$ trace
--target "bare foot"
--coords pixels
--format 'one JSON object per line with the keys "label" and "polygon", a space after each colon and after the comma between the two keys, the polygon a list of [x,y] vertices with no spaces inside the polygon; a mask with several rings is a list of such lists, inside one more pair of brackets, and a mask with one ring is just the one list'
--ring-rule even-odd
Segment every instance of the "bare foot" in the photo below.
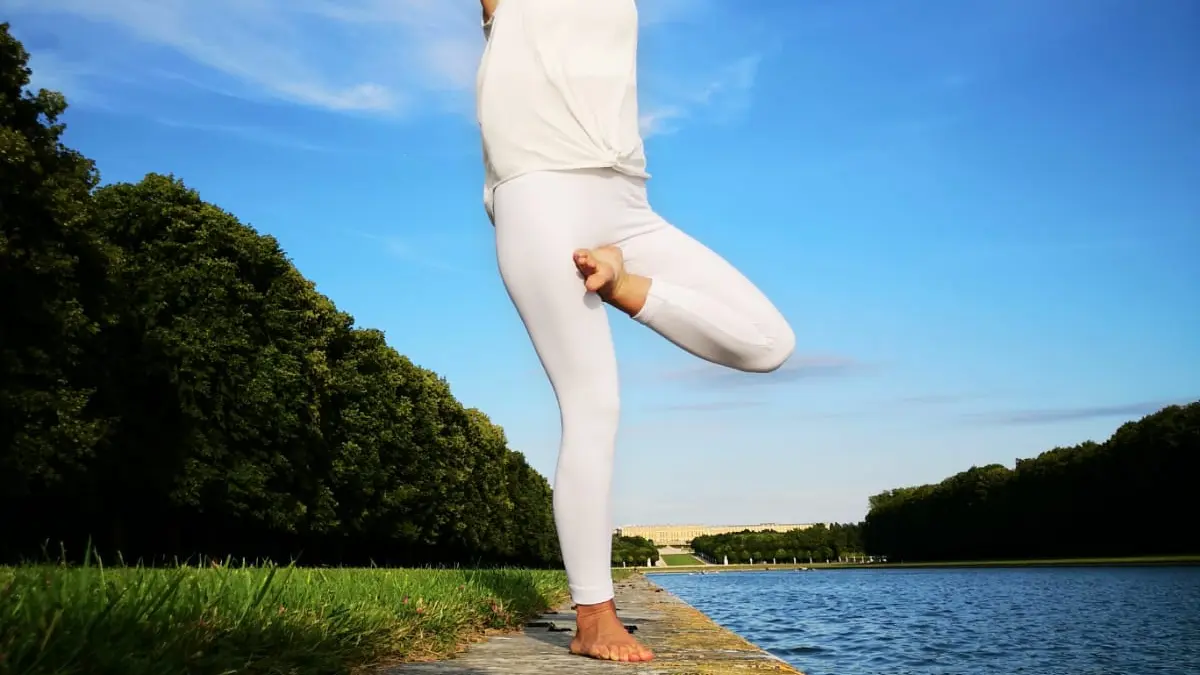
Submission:
{"label": "bare foot", "polygon": [[625,280],[623,254],[617,246],[606,246],[595,249],[580,249],[575,251],[573,255],[576,266],[585,278],[585,287],[590,292],[595,292],[607,301]]}
{"label": "bare foot", "polygon": [[632,316],[640,312],[644,304],[651,283],[648,278],[625,273],[623,255],[617,246],[605,246],[594,249],[579,249],[574,252],[573,257],[576,267],[584,277],[585,288],[590,292],[596,293],[602,300]]}
{"label": "bare foot", "polygon": [[597,659],[626,662],[643,662],[652,660],[654,656],[650,650],[631,636],[617,616],[614,603],[610,601],[596,605],[582,605],[577,608],[577,629],[576,636],[570,646],[571,653]]}

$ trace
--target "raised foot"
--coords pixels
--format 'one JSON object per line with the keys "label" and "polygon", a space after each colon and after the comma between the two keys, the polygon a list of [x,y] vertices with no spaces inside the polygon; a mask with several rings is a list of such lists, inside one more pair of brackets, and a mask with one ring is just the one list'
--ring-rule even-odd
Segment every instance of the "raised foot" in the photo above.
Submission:
{"label": "raised foot", "polygon": [[594,249],[579,249],[574,252],[573,257],[576,267],[584,277],[585,286],[588,291],[596,293],[606,300],[612,297],[621,287],[625,277],[623,255],[617,246],[605,246]]}
{"label": "raised foot", "polygon": [[571,653],[596,659],[626,662],[645,662],[654,659],[653,652],[631,636],[616,614],[615,607],[611,601],[600,605],[582,606],[577,611],[577,634],[570,646]]}
{"label": "raised foot", "polygon": [[651,284],[650,278],[626,273],[622,251],[617,246],[606,246],[593,249],[579,249],[574,252],[573,257],[576,267],[584,277],[585,287],[588,291],[596,293],[603,301],[631,316],[639,315],[646,302]]}

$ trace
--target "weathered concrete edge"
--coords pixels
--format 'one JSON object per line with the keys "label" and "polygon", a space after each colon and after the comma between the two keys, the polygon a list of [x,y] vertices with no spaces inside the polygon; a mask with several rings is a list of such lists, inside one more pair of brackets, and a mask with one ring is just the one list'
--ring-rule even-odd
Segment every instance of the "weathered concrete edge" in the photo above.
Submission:
{"label": "weathered concrete edge", "polygon": [[803,675],[800,671],[733,632],[720,626],[706,615],[639,573],[616,582],[616,601],[620,617],[627,626],[636,626],[635,636],[656,652],[656,659],[646,663],[620,663],[590,659],[569,654],[568,647],[574,635],[575,617],[569,605],[544,614],[522,632],[492,636],[450,659],[434,662],[401,664],[381,671],[385,675],[751,675],[758,672],[784,675]]}
{"label": "weathered concrete edge", "polygon": [[734,632],[721,626],[703,612],[656,584],[644,574],[638,573],[632,579],[636,585],[628,591],[649,596],[649,602],[662,614],[649,633],[643,637],[647,645],[656,651],[658,659],[649,665],[654,673],[666,675],[725,675],[750,671],[773,672],[791,675],[804,675],[801,671]]}

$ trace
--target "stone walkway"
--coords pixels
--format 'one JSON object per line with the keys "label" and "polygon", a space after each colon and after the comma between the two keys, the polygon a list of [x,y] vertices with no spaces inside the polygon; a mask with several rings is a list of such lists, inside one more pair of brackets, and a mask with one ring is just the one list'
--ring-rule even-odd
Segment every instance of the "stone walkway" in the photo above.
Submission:
{"label": "stone walkway", "polygon": [[803,675],[795,669],[714,623],[704,615],[672,595],[656,587],[641,574],[617,583],[617,603],[620,615],[627,625],[636,626],[635,635],[654,650],[657,659],[646,664],[627,664],[599,661],[570,655],[567,650],[574,631],[574,613],[568,610],[548,614],[528,625],[523,633],[493,637],[451,660],[433,663],[405,664],[384,671],[385,675],[584,675],[627,673],[641,675],[751,675],[770,672],[785,675]]}

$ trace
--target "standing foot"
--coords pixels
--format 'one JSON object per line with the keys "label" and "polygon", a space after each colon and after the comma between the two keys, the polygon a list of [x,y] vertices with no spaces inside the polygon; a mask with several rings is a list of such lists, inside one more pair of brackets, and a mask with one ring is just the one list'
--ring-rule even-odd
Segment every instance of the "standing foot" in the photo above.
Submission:
{"label": "standing foot", "polygon": [[632,316],[640,312],[645,302],[652,281],[648,278],[626,273],[622,251],[617,246],[605,246],[594,249],[580,249],[575,251],[573,257],[576,267],[583,276],[586,290],[597,294],[603,301]]}
{"label": "standing foot", "polygon": [[645,662],[654,659],[653,652],[632,637],[616,614],[615,605],[612,600],[594,605],[580,605],[577,609],[577,633],[570,646],[570,653],[597,659],[626,662]]}

